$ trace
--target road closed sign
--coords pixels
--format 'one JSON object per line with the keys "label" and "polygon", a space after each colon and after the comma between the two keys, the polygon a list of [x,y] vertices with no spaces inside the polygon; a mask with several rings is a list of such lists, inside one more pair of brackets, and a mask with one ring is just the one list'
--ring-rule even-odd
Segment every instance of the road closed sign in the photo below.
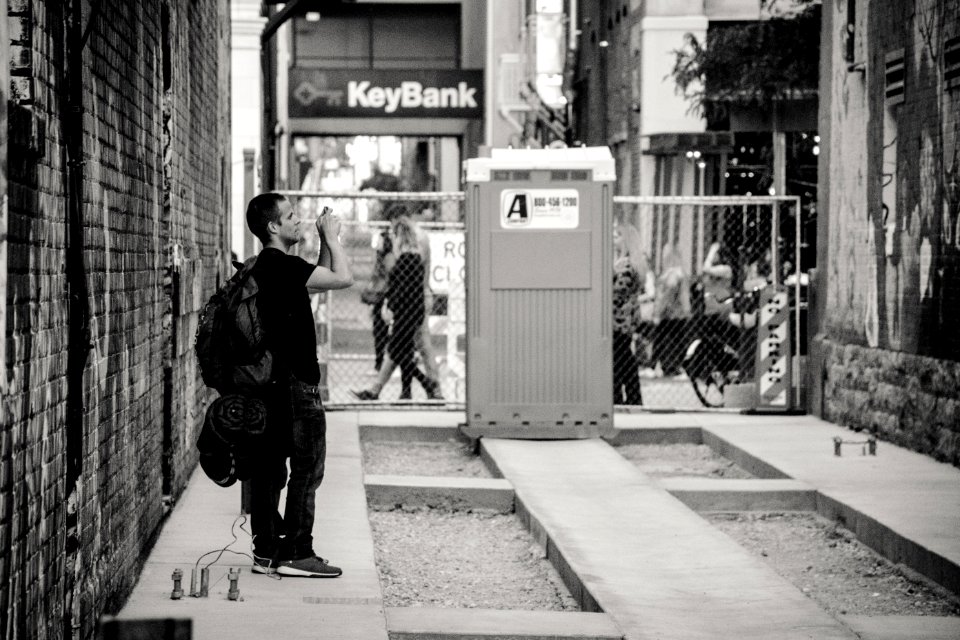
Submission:
{"label": "road closed sign", "polygon": [[575,189],[506,189],[501,192],[501,228],[508,229],[522,228],[535,229],[570,229],[579,227],[579,192]]}
{"label": "road closed sign", "polygon": [[431,289],[434,293],[449,294],[453,285],[463,285],[465,274],[465,237],[462,231],[438,231],[429,233],[430,251],[430,264],[429,282]]}

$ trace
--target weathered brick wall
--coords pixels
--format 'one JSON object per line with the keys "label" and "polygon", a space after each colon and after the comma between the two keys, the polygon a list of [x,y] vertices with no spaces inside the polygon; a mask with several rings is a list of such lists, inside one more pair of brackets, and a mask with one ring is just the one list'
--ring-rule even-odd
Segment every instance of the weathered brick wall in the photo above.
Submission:
{"label": "weathered brick wall", "polygon": [[[175,421],[170,453],[171,489],[176,493],[182,490],[197,459],[195,443],[209,395],[200,378],[193,349],[199,313],[210,294],[223,281],[229,257],[230,148],[229,121],[229,11],[227,2],[223,0],[216,3],[181,2],[175,12],[171,6],[171,49],[173,56],[170,87],[165,100],[169,119],[163,128],[168,162],[165,169],[166,179],[173,185],[167,203],[168,244],[173,315],[167,365],[172,374],[171,414]],[[204,65],[196,65],[196,60],[210,61]]]}
{"label": "weathered brick wall", "polygon": [[54,124],[59,107],[53,98],[59,89],[59,78],[50,72],[59,57],[47,32],[62,24],[62,16],[51,7],[15,0],[8,3],[9,21],[11,90],[8,119],[8,212],[6,358],[4,374],[8,381],[4,399],[0,483],[0,627],[15,637],[60,637],[60,629],[37,628],[62,617],[66,503],[64,435],[65,416],[67,315],[63,269],[65,229],[60,131]]}
{"label": "weathered brick wall", "polygon": [[960,364],[901,352],[822,340],[819,346],[828,365],[823,392],[826,399],[826,417],[833,422],[870,430],[885,440],[960,466],[960,431],[957,427],[960,422]]}
{"label": "weathered brick wall", "polygon": [[[229,18],[227,0],[198,3],[191,0],[100,0],[98,17],[84,4],[84,27],[92,20],[82,59],[83,101],[83,243],[90,318],[90,352],[83,375],[81,477],[76,489],[67,483],[66,466],[67,388],[68,309],[65,272],[68,216],[63,69],[72,67],[64,25],[65,4],[36,0],[8,0],[13,94],[10,115],[6,349],[4,411],[0,452],[0,626],[7,638],[63,637],[64,608],[81,637],[91,637],[99,615],[117,610],[129,593],[165,512],[167,497],[177,498],[197,460],[193,443],[208,397],[191,356],[198,309],[219,280],[226,245],[229,137]],[[68,509],[77,514],[76,544],[67,536]]]}
{"label": "weathered brick wall", "polygon": [[[960,0],[933,1],[872,0],[858,3],[853,68],[844,57],[847,2],[824,2],[822,97],[821,126],[827,147],[821,157],[821,175],[826,177],[820,200],[822,246],[818,258],[818,331],[811,351],[814,410],[831,420],[857,428],[871,429],[896,442],[960,465],[960,331],[960,190],[956,186],[960,165],[960,86],[948,87],[944,81],[943,43],[960,34]],[[885,95],[885,56],[902,49],[904,66],[904,99],[900,105],[889,104]]]}

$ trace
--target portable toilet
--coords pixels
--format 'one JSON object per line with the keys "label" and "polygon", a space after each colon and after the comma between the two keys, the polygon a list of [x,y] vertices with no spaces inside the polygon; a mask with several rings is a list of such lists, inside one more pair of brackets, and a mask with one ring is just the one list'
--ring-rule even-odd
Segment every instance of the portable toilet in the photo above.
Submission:
{"label": "portable toilet", "polygon": [[612,198],[615,176],[614,160],[606,146],[553,149],[492,149],[490,156],[465,160],[467,318],[466,323],[466,398],[467,422],[463,430],[469,435],[537,439],[597,437],[613,430],[612,345]]}

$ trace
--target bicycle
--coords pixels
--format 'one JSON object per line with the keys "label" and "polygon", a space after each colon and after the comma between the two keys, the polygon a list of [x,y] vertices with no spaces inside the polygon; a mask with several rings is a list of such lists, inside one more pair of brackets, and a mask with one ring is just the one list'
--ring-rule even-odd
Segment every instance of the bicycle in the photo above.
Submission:
{"label": "bicycle", "polygon": [[719,408],[724,406],[724,391],[727,385],[738,383],[751,375],[752,349],[744,349],[749,341],[745,339],[756,325],[756,311],[761,287],[737,293],[717,302],[722,306],[731,308],[729,312],[709,316],[703,312],[704,294],[702,284],[697,282],[694,286],[694,297],[700,301],[695,319],[699,335],[695,335],[688,345],[681,365],[689,380],[698,399],[705,408]]}

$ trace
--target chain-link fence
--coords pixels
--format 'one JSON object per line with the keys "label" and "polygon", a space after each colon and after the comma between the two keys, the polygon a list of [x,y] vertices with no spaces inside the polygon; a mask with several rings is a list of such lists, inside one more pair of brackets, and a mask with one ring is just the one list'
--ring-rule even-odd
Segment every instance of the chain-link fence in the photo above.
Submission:
{"label": "chain-link fence", "polygon": [[463,192],[403,192],[317,193],[285,191],[298,208],[304,221],[314,220],[323,206],[330,206],[343,221],[340,238],[351,264],[355,282],[353,287],[316,296],[314,305],[320,355],[329,405],[368,404],[462,405],[465,400],[465,350]]}
{"label": "chain-link fence", "polygon": [[[614,274],[614,370],[615,404],[634,405],[657,409],[676,409],[725,406],[738,385],[749,394],[754,389],[760,294],[767,286],[792,284],[793,300],[799,299],[801,280],[794,275],[798,255],[796,214],[800,202],[794,197],[615,197]],[[793,344],[801,344],[798,324],[791,323]],[[752,401],[745,395],[741,402]]]}
{"label": "chain-link fence", "polygon": [[[617,196],[615,202],[613,331],[615,404],[655,409],[691,409],[723,406],[733,384],[753,384],[760,291],[770,285],[791,284],[791,300],[802,300],[801,282],[794,274],[797,256],[796,198],[656,197]],[[341,239],[352,265],[356,283],[352,288],[316,296],[314,308],[329,404],[461,406],[465,401],[465,257],[463,193],[362,193],[334,194],[286,192],[308,221],[326,204],[344,220]],[[791,323],[793,343],[803,345],[802,324]]]}

